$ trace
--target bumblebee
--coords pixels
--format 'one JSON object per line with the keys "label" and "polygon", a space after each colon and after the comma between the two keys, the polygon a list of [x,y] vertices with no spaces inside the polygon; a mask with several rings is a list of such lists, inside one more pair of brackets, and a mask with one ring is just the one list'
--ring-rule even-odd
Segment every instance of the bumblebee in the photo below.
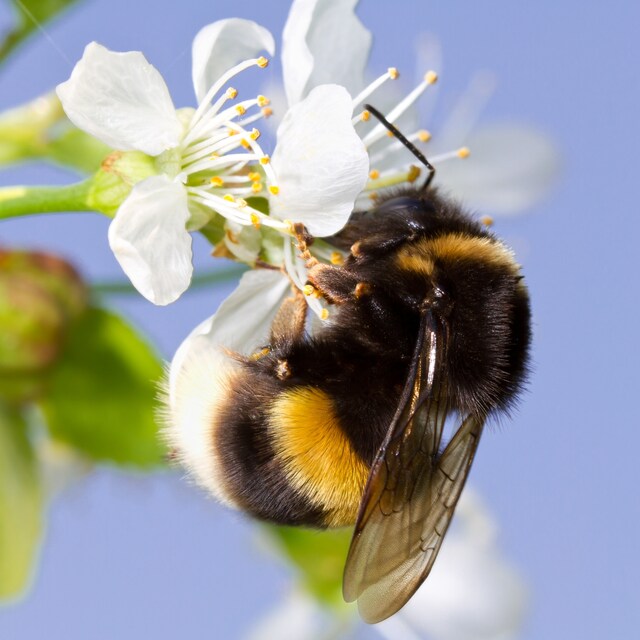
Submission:
{"label": "bumblebee", "polygon": [[[435,171],[424,156],[372,107],[366,106],[423,162],[430,172],[424,185],[392,194],[370,210],[354,214],[346,228],[329,241],[349,254],[340,266],[311,262],[307,284],[332,306],[331,320],[312,333],[306,332],[306,303],[300,293],[285,301],[274,319],[269,344],[252,358],[229,354],[229,366],[193,372],[196,408],[168,428],[171,442],[178,445],[197,430],[204,452],[196,461],[185,458],[198,480],[224,502],[261,519],[281,524],[324,528],[356,525],[344,572],[344,599],[357,602],[363,619],[373,624],[400,610],[426,578],[435,560],[469,472],[486,420],[511,408],[526,378],[530,337],[529,295],[512,252],[497,238],[429,184]],[[451,416],[459,426],[444,446],[444,422]],[[309,237],[300,240],[305,252]]]}

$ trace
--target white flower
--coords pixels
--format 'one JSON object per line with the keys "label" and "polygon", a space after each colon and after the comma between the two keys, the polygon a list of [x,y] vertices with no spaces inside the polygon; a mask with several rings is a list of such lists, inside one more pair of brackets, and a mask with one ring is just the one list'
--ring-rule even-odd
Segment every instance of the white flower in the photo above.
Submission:
{"label": "white flower", "polygon": [[[209,222],[206,211],[215,211],[229,221],[227,245],[236,256],[247,261],[255,260],[256,234],[238,232],[238,226],[270,226],[287,235],[291,230],[289,219],[306,224],[317,235],[330,235],[345,223],[367,178],[367,155],[352,126],[346,91],[337,85],[318,86],[282,123],[272,163],[257,141],[260,131],[247,128],[267,111],[268,99],[262,96],[228,105],[238,92],[226,82],[250,66],[266,67],[265,57],[242,59],[264,50],[273,55],[275,45],[269,31],[248,20],[232,19],[210,24],[199,32],[193,42],[193,83],[200,106],[194,111],[176,111],[166,86],[157,70],[139,52],[115,53],[91,42],[68,81],[58,86],[58,93],[68,117],[79,127],[118,150],[138,150],[155,157],[160,174],[137,183],[119,209],[109,229],[109,244],[127,275],[142,294],[157,305],[172,302],[188,287],[192,276],[190,232]],[[268,193],[273,199],[273,216],[269,216],[247,204],[246,197]]]}
{"label": "white flower", "polygon": [[[405,123],[417,122],[417,114],[410,112],[419,96],[436,81],[437,74],[432,71],[422,75],[416,88],[403,99],[390,99],[395,92],[380,90],[387,80],[398,75],[394,68],[365,88],[364,73],[371,43],[371,35],[354,13],[357,0],[294,0],[283,34],[282,54],[284,87],[290,105],[302,99],[320,82],[333,82],[344,85],[352,94],[354,110],[366,100],[370,100],[392,122],[398,122],[402,115],[407,116],[400,128],[408,139],[418,145],[429,142],[424,152],[437,169],[434,183],[476,210],[491,214],[509,214],[524,210],[546,193],[558,169],[557,153],[546,137],[524,126],[500,125],[472,130],[494,82],[484,74],[474,78],[467,93],[455,108],[439,134],[419,129],[405,129]],[[377,189],[418,177],[409,166],[417,162],[400,143],[386,136],[386,130],[378,124],[372,128],[356,123],[370,156],[371,179],[365,190],[375,199]],[[420,57],[438,70],[439,51],[432,38],[428,43],[428,56],[423,45]],[[464,163],[443,161],[469,157],[468,148],[472,151],[469,161]],[[363,209],[371,205],[364,197],[358,203]]]}

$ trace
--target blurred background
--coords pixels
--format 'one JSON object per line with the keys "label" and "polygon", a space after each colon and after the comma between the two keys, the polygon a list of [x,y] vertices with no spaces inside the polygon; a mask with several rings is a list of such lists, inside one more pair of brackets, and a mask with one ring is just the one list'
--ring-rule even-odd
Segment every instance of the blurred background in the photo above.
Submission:
{"label": "blurred background", "polygon": [[[500,549],[523,577],[530,594],[529,611],[519,637],[526,640],[634,638],[640,625],[637,459],[640,443],[634,398],[638,390],[638,247],[637,147],[640,139],[637,26],[640,22],[640,5],[632,3],[516,3],[500,0],[473,4],[402,1],[384,3],[362,0],[357,13],[375,36],[370,69],[375,74],[395,64],[410,81],[416,69],[415,44],[422,33],[435,33],[442,44],[443,61],[434,131],[477,70],[491,70],[498,85],[482,116],[482,123],[515,122],[532,126],[555,141],[562,160],[555,187],[546,198],[520,216],[496,217],[494,231],[512,245],[523,265],[532,298],[535,336],[531,384],[513,420],[490,430],[485,436],[470,479],[498,524]],[[32,588],[21,601],[0,608],[0,637],[12,640],[196,637],[240,638],[291,591],[292,570],[266,549],[252,522],[213,503],[174,472],[128,473],[104,465],[58,494],[49,508],[47,530]],[[96,40],[114,51],[141,50],[165,78],[177,107],[194,104],[189,50],[193,36],[206,23],[233,15],[252,19],[270,29],[279,42],[289,3],[90,0],[78,3],[17,50],[0,70],[0,110],[24,103],[66,80],[88,41]],[[96,214],[68,214],[4,221],[0,224],[0,245],[54,251],[72,261],[89,282],[125,279],[107,244],[108,219]],[[189,292],[175,304],[159,309],[136,295],[112,295],[106,300],[148,335],[163,357],[169,359],[181,340],[233,290],[235,282]],[[0,185],[71,182],[70,173],[47,165],[30,164],[0,172]],[[208,244],[195,238],[195,268],[211,269]],[[15,20],[12,2],[0,2],[0,33]],[[352,633],[359,638],[380,637],[362,625]],[[268,71],[276,82],[281,72],[277,57]]]}

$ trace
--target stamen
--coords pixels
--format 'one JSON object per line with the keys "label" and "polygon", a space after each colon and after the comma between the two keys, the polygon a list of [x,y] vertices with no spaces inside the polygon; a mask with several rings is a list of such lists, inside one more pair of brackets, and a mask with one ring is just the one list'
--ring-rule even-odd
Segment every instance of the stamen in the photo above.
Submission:
{"label": "stamen", "polygon": [[256,140],[260,137],[261,133],[258,129],[254,128],[252,130],[250,134],[251,139]]}
{"label": "stamen", "polygon": [[261,225],[260,219],[258,215],[254,213],[253,212],[250,216],[251,222],[256,229],[260,229]]}
{"label": "stamen", "polygon": [[376,169],[371,169],[369,173],[369,178],[373,180],[375,180],[379,178],[380,176],[380,172]]}
{"label": "stamen", "polygon": [[263,56],[260,56],[256,61],[256,65],[260,67],[261,68],[265,68],[268,66],[269,60]]}
{"label": "stamen", "polygon": [[352,101],[353,108],[360,104],[389,79],[396,79],[399,75],[398,70],[394,67],[390,67],[387,71],[375,80],[369,85],[359,94]]}
{"label": "stamen", "polygon": [[256,172],[249,172],[248,177],[250,181],[256,182],[261,180],[262,176],[260,173]]}
{"label": "stamen", "polygon": [[269,116],[273,115],[273,110],[269,107],[264,107],[262,110],[262,115],[266,118],[271,117]]}
{"label": "stamen", "polygon": [[228,99],[234,99],[238,96],[238,91],[234,88],[233,87],[229,87],[226,91],[226,95]]}
{"label": "stamen", "polygon": [[271,101],[270,100],[270,99],[263,95],[258,95],[256,99],[259,107],[265,107],[269,105]]}
{"label": "stamen", "polygon": [[302,289],[303,294],[306,296],[311,296],[316,290],[314,286],[310,284],[306,284]]}
{"label": "stamen", "polygon": [[339,252],[335,251],[331,254],[330,260],[331,264],[336,265],[341,265],[343,262],[343,256]]}
{"label": "stamen", "polygon": [[426,130],[421,130],[417,132],[416,136],[419,141],[424,143],[428,142],[431,138],[432,136],[430,132]]}
{"label": "stamen", "polygon": [[235,198],[232,194],[228,193],[223,196],[223,199],[228,202],[235,203]]}
{"label": "stamen", "polygon": [[241,116],[245,114],[246,112],[246,108],[240,104],[236,106],[235,109],[238,115]]}
{"label": "stamen", "polygon": [[210,88],[196,111],[192,117],[189,128],[192,129],[210,107],[211,100],[218,92],[230,79],[244,70],[257,64],[261,67],[260,58],[246,60],[236,65],[223,74]]}
{"label": "stamen", "polygon": [[266,165],[270,163],[270,158],[268,155],[264,155],[264,156],[260,158],[259,162],[263,165]]}
{"label": "stamen", "polygon": [[[416,87],[393,109],[385,116],[387,120],[392,123],[409,108],[428,87],[436,82],[438,77],[435,72],[430,71],[424,75],[423,81]],[[379,122],[363,140],[366,146],[369,146],[381,138],[387,129]]]}
{"label": "stamen", "polygon": [[254,182],[252,185],[251,189],[253,193],[258,193],[262,191],[263,187],[262,183],[258,182]]}
{"label": "stamen", "polygon": [[268,188],[269,192],[273,195],[278,195],[279,193],[279,187],[275,185],[270,185]]}
{"label": "stamen", "polygon": [[329,316],[329,312],[327,308],[323,308],[320,314],[320,316],[321,320],[325,321],[327,320]]}
{"label": "stamen", "polygon": [[210,178],[210,180],[211,184],[216,187],[220,187],[224,186],[225,182],[223,178],[219,176],[214,176]]}
{"label": "stamen", "polygon": [[432,164],[433,164],[455,158],[459,158],[464,159],[470,156],[470,150],[466,147],[462,147],[462,148],[435,156],[429,159]]}

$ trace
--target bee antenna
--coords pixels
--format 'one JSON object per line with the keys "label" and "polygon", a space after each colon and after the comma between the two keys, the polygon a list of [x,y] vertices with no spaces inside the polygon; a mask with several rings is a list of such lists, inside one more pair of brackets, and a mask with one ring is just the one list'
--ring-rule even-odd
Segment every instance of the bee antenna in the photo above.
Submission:
{"label": "bee antenna", "polygon": [[364,109],[372,113],[380,122],[386,128],[407,148],[411,151],[416,158],[428,169],[429,173],[423,185],[420,190],[423,191],[428,188],[435,174],[435,167],[430,163],[422,152],[399,131],[396,126],[390,122],[375,108],[368,104],[364,104]]}

